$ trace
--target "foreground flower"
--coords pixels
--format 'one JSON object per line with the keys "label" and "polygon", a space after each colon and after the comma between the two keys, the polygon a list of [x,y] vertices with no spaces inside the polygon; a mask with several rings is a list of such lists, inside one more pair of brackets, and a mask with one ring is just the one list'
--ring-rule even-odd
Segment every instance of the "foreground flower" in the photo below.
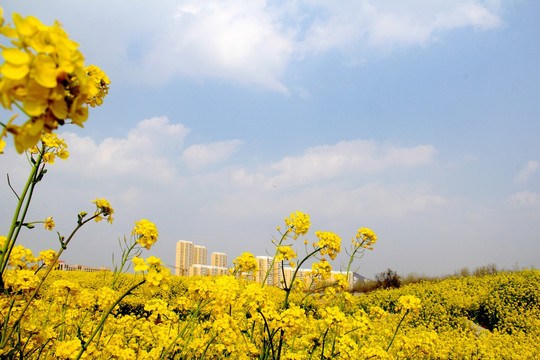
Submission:
{"label": "foreground flower", "polygon": [[[69,156],[69,152],[67,150],[67,145],[64,140],[59,138],[56,134],[44,134],[41,139],[45,147],[45,151],[43,155],[43,160],[47,163],[53,164],[56,157],[66,160]],[[35,146],[31,151],[31,153],[39,152]]]}
{"label": "foreground flower", "polygon": [[373,231],[367,228],[361,227],[363,228],[359,229],[357,234],[353,240],[352,239],[354,245],[356,246],[360,246],[370,250],[374,250],[372,245],[376,243],[377,239],[377,237]]}
{"label": "foreground flower", "polygon": [[289,246],[280,246],[276,248],[277,252],[277,254],[275,258],[276,261],[281,261],[288,260],[290,261],[290,266],[292,267],[296,267],[292,264],[296,264],[294,262],[289,260],[295,259],[297,258],[296,252]]}
{"label": "foreground flower", "polygon": [[250,253],[246,252],[241,254],[241,256],[236,258],[233,262],[235,264],[234,269],[235,269],[235,273],[241,273],[239,274],[254,272],[258,270],[258,263],[255,257]]}
{"label": "foreground flower", "polygon": [[320,262],[312,264],[312,269],[311,274],[315,277],[319,276],[322,280],[324,280],[330,278],[332,269],[330,263],[323,258]]}
{"label": "foreground flower", "polygon": [[96,206],[97,208],[95,214],[95,221],[97,222],[102,221],[103,217],[107,217],[107,221],[112,224],[113,219],[111,215],[115,212],[114,211],[108,201],[104,199],[97,199],[93,201],[92,202],[97,205]]}
{"label": "foreground flower", "polygon": [[55,224],[52,217],[48,217],[45,221],[44,224],[44,228],[50,231],[52,231],[55,225]]}
{"label": "foreground flower", "polygon": [[162,265],[161,259],[159,258],[153,257],[155,256],[151,256],[147,258],[146,261],[151,267],[157,267]]}
{"label": "foreground flower", "polygon": [[134,265],[134,270],[135,272],[139,272],[148,270],[149,266],[145,263],[144,259],[138,257],[134,257],[132,260],[132,261]]}
{"label": "foreground flower", "polygon": [[146,280],[148,286],[151,292],[155,293],[160,290],[168,291],[170,286],[171,278],[170,270],[166,268],[161,266],[151,267],[147,275]]}
{"label": "foreground flower", "polygon": [[155,224],[143,218],[140,222],[135,222],[135,227],[132,232],[132,235],[137,236],[137,242],[148,250],[150,249],[153,244],[157,241],[158,236],[158,232]]}
{"label": "foreground flower", "polygon": [[38,258],[38,261],[43,261],[44,264],[48,266],[48,265],[52,265],[54,260],[55,260],[57,254],[55,250],[50,249],[48,250],[40,251],[40,254]]}
{"label": "foreground flower", "polygon": [[398,300],[399,305],[398,306],[400,310],[404,311],[408,311],[421,309],[421,300],[418,298],[414,296],[410,295],[403,295],[405,296],[401,296]]}
{"label": "foreground flower", "polygon": [[320,253],[322,255],[328,254],[333,261],[336,256],[341,250],[341,239],[336,234],[331,232],[327,232],[317,231],[316,235],[320,240],[314,244],[314,247],[318,247],[322,249]]}
{"label": "foreground flower", "polygon": [[285,218],[286,225],[292,229],[294,233],[293,238],[297,239],[298,236],[302,235],[306,235],[309,229],[310,225],[310,220],[309,215],[298,211],[294,212],[296,213],[291,213],[290,218]]}
{"label": "foreground flower", "polygon": [[[85,68],[83,55],[78,49],[79,45],[70,39],[59,23],[55,22],[52,26],[47,26],[31,15],[25,18],[14,12],[13,17],[14,28],[10,25],[1,27],[0,34],[10,39],[10,47],[2,46],[1,54],[3,61],[0,67],[0,105],[7,109],[12,110],[14,104],[28,116],[28,120],[22,124],[6,123],[0,138],[5,137],[7,131],[13,135],[16,150],[20,153],[36,145],[42,134],[50,133],[66,123],[70,123],[82,126],[88,116],[88,106],[98,106],[102,104],[104,96],[108,93],[109,79],[100,69],[92,65]],[[5,142],[0,139],[0,153]]]}

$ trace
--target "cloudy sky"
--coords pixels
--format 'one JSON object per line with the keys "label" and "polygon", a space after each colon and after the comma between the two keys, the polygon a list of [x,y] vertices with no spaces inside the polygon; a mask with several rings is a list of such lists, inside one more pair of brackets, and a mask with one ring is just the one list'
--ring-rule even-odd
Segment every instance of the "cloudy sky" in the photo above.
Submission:
{"label": "cloudy sky", "polygon": [[[111,267],[111,254],[118,251],[118,238],[130,234],[134,221],[146,218],[156,223],[161,237],[149,254],[161,257],[165,264],[174,264],[175,241],[188,240],[229,255],[229,262],[244,251],[265,256],[284,217],[297,210],[311,214],[313,241],[315,229],[337,232],[346,247],[359,227],[371,227],[380,238],[374,249],[355,265],[367,277],[390,268],[400,273],[436,275],[493,263],[506,269],[540,267],[540,3],[533,0],[353,0],[333,1],[305,0],[131,1],[129,7],[121,0],[84,2],[67,0],[41,1],[3,0],[4,17],[9,20],[12,12],[35,16],[49,25],[58,19],[86,57],[86,63],[101,66],[113,83],[102,108],[92,109],[84,130],[68,125],[60,130],[72,153],[68,161],[54,164],[37,190],[30,216],[33,220],[53,216],[59,232],[69,234],[80,210],[93,211],[91,200],[106,197],[115,209],[115,224],[94,223],[81,230],[63,258],[68,263]],[[23,156],[15,155],[11,141],[0,159],[1,172],[10,174],[11,183],[20,190],[28,170]],[[41,228],[25,232],[20,241],[36,251],[57,247],[56,235]],[[2,174],[0,195],[2,227],[8,228],[15,199]],[[344,257],[334,263],[338,269]],[[2,109],[3,120],[10,115]]]}

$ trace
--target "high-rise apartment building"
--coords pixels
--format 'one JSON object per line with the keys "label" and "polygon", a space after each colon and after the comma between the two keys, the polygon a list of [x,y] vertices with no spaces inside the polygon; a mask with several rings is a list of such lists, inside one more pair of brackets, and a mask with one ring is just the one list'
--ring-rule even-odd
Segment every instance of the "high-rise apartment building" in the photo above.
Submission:
{"label": "high-rise apartment building", "polygon": [[203,246],[195,245],[194,246],[193,259],[192,264],[208,265],[207,264],[207,248]]}
{"label": "high-rise apartment building", "polygon": [[[282,264],[281,261],[275,261],[273,265],[272,264],[273,257],[267,256],[257,256],[256,259],[258,263],[259,270],[255,274],[255,281],[261,283],[264,281],[267,274],[268,273],[265,284],[268,285],[278,285],[281,276],[280,272]],[[269,271],[270,267],[272,269]]]}
{"label": "high-rise apartment building", "polygon": [[192,242],[181,240],[177,242],[176,248],[176,252],[175,275],[189,276],[189,270],[193,262],[194,245]]}
{"label": "high-rise apartment building", "polygon": [[217,252],[213,252],[211,255],[211,265],[214,266],[218,267],[227,268],[228,264],[227,256],[225,253]]}

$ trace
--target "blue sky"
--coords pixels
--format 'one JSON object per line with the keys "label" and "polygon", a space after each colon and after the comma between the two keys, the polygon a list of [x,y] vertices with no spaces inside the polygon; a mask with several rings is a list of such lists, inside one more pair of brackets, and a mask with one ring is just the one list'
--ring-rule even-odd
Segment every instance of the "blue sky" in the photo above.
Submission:
{"label": "blue sky", "polygon": [[[66,163],[54,163],[37,193],[31,215],[38,220],[53,215],[59,231],[65,234],[73,228],[79,210],[92,211],[91,199],[106,197],[115,209],[114,226],[98,223],[83,229],[64,257],[67,262],[110,267],[112,252],[118,252],[117,238],[130,233],[134,221],[145,218],[157,224],[161,237],[150,253],[173,265],[176,240],[188,240],[229,255],[229,261],[245,251],[264,256],[284,217],[297,210],[311,214],[313,240],[315,230],[335,231],[346,245],[359,227],[371,227],[379,237],[375,250],[356,263],[366,277],[391,268],[399,272],[438,275],[492,263],[504,268],[540,266],[540,50],[539,3],[535,1],[485,0],[335,1],[300,0],[282,1],[250,0],[131,2],[128,10],[120,0],[95,1],[89,6],[81,2],[4,0],[4,17],[10,20],[12,12],[36,16],[47,25],[58,19],[86,57],[86,63],[100,66],[112,80],[110,93],[102,107],[92,110],[84,129],[65,127],[60,131],[70,147],[71,157]],[[26,168],[10,143],[0,162],[13,181],[23,182]],[[37,228],[20,239],[35,251],[56,246],[55,234]],[[1,221],[7,229],[14,199],[3,179]],[[343,257],[333,264],[338,268]]]}

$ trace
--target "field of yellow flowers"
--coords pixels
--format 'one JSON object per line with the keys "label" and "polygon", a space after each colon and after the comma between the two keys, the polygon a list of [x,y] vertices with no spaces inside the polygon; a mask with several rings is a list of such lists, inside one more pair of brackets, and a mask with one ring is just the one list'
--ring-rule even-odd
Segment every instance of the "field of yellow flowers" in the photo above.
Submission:
{"label": "field of yellow flowers", "polygon": [[[245,253],[236,259],[229,276],[191,278],[173,277],[158,257],[142,255],[157,242],[158,232],[154,224],[146,218],[136,222],[130,236],[120,241],[121,254],[112,271],[91,273],[56,271],[59,259],[81,227],[93,222],[113,222],[114,209],[106,199],[94,199],[93,212],[79,211],[72,233],[58,234],[59,250],[45,249],[36,256],[19,241],[19,235],[41,224],[46,230],[53,230],[55,224],[52,216],[42,220],[28,220],[27,216],[36,187],[57,159],[66,160],[69,156],[68,145],[54,133],[60,126],[71,124],[81,126],[88,119],[90,108],[101,105],[109,90],[110,80],[98,66],[84,64],[84,57],[57,21],[49,27],[34,17],[14,14],[12,23],[6,23],[0,7],[0,35],[6,38],[10,45],[1,45],[0,86],[0,104],[5,110],[18,112],[5,122],[0,121],[0,155],[10,138],[19,154],[25,154],[29,172],[28,180],[21,189],[8,182],[9,190],[17,199],[10,227],[0,238],[0,359],[359,359],[540,359],[540,271],[530,270],[479,277],[453,278],[438,282],[412,285],[393,290],[380,290],[367,295],[355,296],[347,292],[354,260],[361,258],[366,250],[372,250],[378,238],[372,230],[362,227],[346,246],[335,232],[315,231],[313,241],[308,241],[311,224],[309,215],[297,211],[286,217],[283,228],[277,227],[279,236],[272,240],[274,251],[272,265],[290,265],[294,270],[291,278],[274,287],[250,281],[258,267],[253,254]],[[345,273],[331,275],[332,262],[344,247],[349,257]],[[311,273],[305,279],[298,271],[308,261],[312,263]],[[295,249],[303,243],[304,256]]]}
{"label": "field of yellow flowers", "polygon": [[[92,359],[403,359],[535,359],[540,357],[540,272],[536,269],[481,277],[452,278],[441,281],[410,285],[399,289],[376,291],[367,295],[354,296],[341,290],[339,285],[326,288],[324,292],[307,294],[300,286],[291,292],[288,309],[283,308],[285,291],[229,276],[213,277],[173,277],[167,290],[151,291],[142,287],[127,296],[116,307],[82,357]],[[1,351],[4,355],[11,351],[24,358],[38,358],[71,359],[76,357],[84,343],[99,325],[105,312],[124,290],[139,282],[142,276],[124,274],[119,277],[117,290],[112,289],[113,274],[109,272],[92,273],[53,271],[44,285],[41,294],[23,320],[18,331],[18,348],[6,347]],[[25,296],[23,291],[15,298],[2,297],[2,317],[17,315]]]}

